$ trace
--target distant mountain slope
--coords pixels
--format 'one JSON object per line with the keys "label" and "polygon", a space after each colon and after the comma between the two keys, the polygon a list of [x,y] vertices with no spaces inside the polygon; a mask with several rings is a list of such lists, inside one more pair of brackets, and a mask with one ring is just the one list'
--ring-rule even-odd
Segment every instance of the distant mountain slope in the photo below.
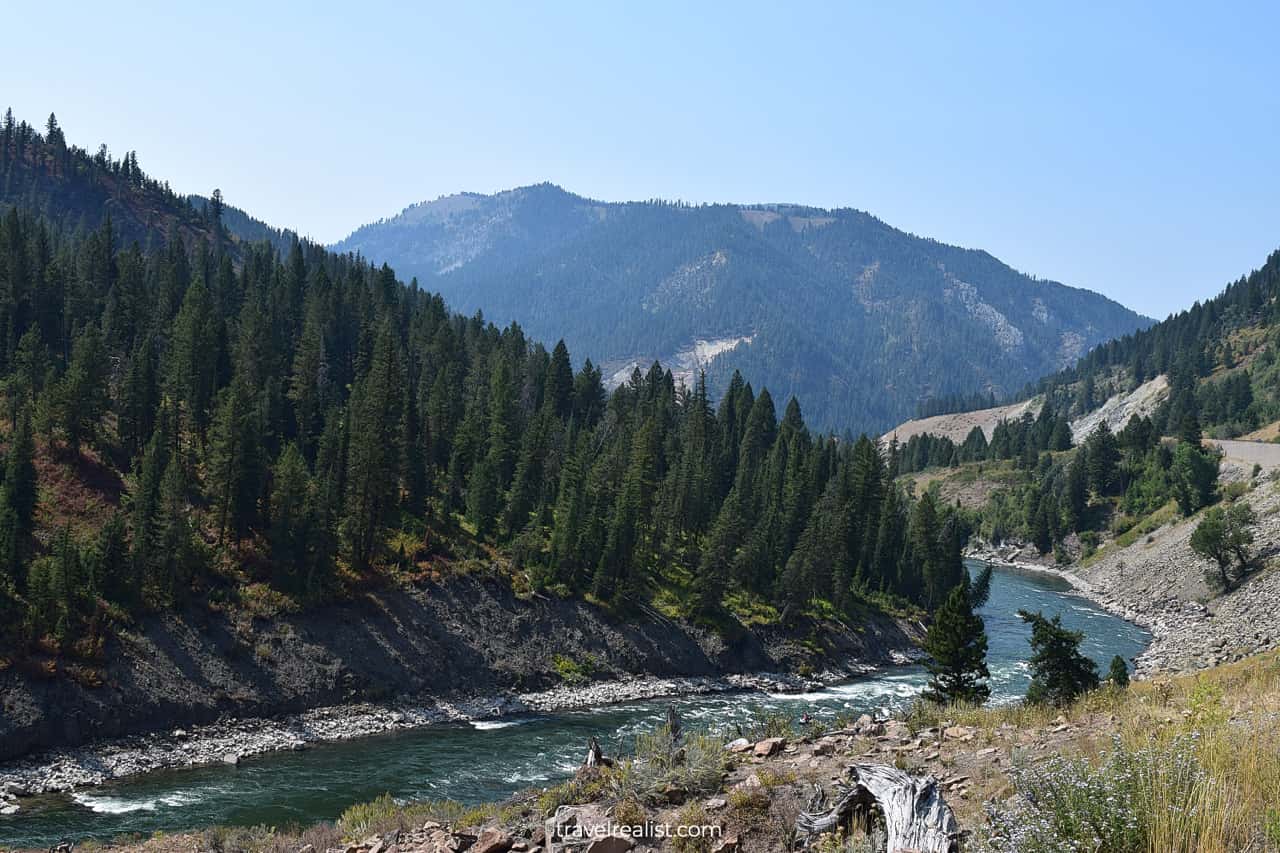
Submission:
{"label": "distant mountain slope", "polygon": [[[1024,389],[1023,396],[1047,395],[1053,398],[1055,407],[1078,415],[1095,410],[1114,394],[1137,388],[1160,376],[1168,376],[1167,403],[1155,412],[1154,426],[1164,434],[1177,434],[1190,417],[1211,437],[1225,439],[1245,435],[1280,420],[1280,249],[1271,253],[1262,266],[1228,285],[1218,294],[1137,333],[1124,336],[1099,347],[1077,363]],[[1270,438],[1276,431],[1264,430],[1254,437]]]}
{"label": "distant mountain slope", "polygon": [[483,309],[486,318],[502,323],[516,319],[536,338],[552,341],[563,336],[573,350],[598,354],[616,380],[656,357],[688,375],[707,365],[713,385],[723,388],[733,368],[787,396],[795,394],[818,428],[881,430],[912,415],[921,400],[974,391],[1009,393],[1044,374],[1065,367],[1100,342],[1148,325],[1149,321],[1101,295],[1022,275],[983,251],[961,249],[904,233],[863,212],[780,205],[757,206],[595,202],[545,183],[492,195],[460,194],[413,206],[390,219],[362,227],[333,248],[391,264],[467,313]]}

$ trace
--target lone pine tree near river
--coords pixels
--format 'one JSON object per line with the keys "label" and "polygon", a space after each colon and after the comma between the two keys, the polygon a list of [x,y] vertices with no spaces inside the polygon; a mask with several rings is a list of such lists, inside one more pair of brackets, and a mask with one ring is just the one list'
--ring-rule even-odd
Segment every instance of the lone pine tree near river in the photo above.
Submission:
{"label": "lone pine tree near river", "polygon": [[[813,434],[793,398],[779,412],[770,393],[735,375],[715,407],[701,377],[687,388],[656,363],[608,394],[590,358],[576,368],[563,342],[548,350],[514,323],[504,328],[449,312],[441,299],[365,261],[278,233],[254,244],[229,231],[220,193],[195,207],[143,172],[134,153],[119,159],[69,146],[52,116],[44,134],[9,117],[0,131],[0,182],[7,205],[0,220],[0,371],[4,389],[5,479],[0,495],[0,606],[6,655],[52,642],[68,655],[93,655],[106,631],[130,613],[162,611],[251,579],[305,604],[344,598],[368,583],[407,578],[436,565],[497,558],[514,586],[592,598],[623,613],[649,600],[711,625],[764,606],[784,625],[817,606],[854,621],[866,607],[933,610],[964,582],[964,521],[953,508],[903,494],[875,441]],[[87,518],[64,512],[36,472],[89,468],[122,494]]]}

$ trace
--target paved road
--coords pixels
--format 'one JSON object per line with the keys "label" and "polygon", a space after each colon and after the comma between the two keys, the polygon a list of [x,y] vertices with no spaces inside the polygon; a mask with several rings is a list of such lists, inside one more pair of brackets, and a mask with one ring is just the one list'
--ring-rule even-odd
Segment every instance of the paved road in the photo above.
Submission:
{"label": "paved road", "polygon": [[1228,440],[1206,439],[1206,443],[1219,447],[1227,459],[1242,464],[1250,466],[1256,464],[1261,465],[1264,470],[1270,470],[1280,468],[1280,444],[1237,440]]}

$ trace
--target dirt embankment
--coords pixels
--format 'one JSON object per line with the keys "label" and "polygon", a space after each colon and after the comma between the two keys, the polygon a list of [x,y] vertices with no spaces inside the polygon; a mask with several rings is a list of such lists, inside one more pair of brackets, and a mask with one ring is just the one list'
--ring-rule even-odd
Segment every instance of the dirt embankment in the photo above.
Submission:
{"label": "dirt embankment", "polygon": [[[989,441],[998,422],[1015,420],[1028,413],[1035,417],[1039,413],[1044,400],[1038,396],[1023,402],[1004,406],[906,421],[883,435],[881,440],[886,443],[896,437],[900,444],[917,435],[928,434],[948,438],[957,443],[962,443],[974,427],[981,427]],[[1114,432],[1123,428],[1133,415],[1150,416],[1167,396],[1169,386],[1167,376],[1160,375],[1127,392],[1113,395],[1102,406],[1071,422],[1073,441],[1078,444],[1104,420]]]}
{"label": "dirt embankment", "polygon": [[[572,678],[618,679],[630,676],[720,676],[738,673],[814,671],[852,674],[913,648],[913,627],[870,612],[855,626],[802,624],[788,632],[772,626],[743,629],[730,638],[645,610],[622,619],[587,603],[550,597],[519,599],[504,581],[473,576],[415,588],[388,588],[366,594],[357,601],[259,620],[193,607],[180,616],[155,617],[108,640],[99,684],[62,675],[42,678],[13,667],[0,673],[0,761],[42,749],[213,721],[224,716],[272,716],[343,703],[447,697],[466,698],[545,689]],[[821,650],[802,640],[820,637]]]}
{"label": "dirt embankment", "polygon": [[1010,405],[959,413],[941,415],[906,421],[883,435],[881,441],[887,443],[896,438],[901,445],[916,435],[930,434],[941,437],[946,437],[957,443],[963,442],[974,427],[981,427],[989,441],[995,428],[1001,421],[1016,420],[1026,413],[1037,415],[1043,402],[1040,396],[1027,401]]}

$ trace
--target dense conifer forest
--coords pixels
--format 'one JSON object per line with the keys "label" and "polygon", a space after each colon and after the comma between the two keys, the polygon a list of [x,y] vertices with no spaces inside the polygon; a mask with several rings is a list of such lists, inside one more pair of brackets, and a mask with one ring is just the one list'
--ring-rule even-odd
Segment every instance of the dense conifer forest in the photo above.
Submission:
{"label": "dense conifer forest", "polygon": [[449,311],[440,297],[399,281],[393,271],[274,231],[251,244],[228,231],[220,192],[194,204],[143,173],[133,153],[119,159],[68,147],[52,115],[44,133],[7,118],[0,143],[0,363],[4,458],[0,502],[0,620],[10,654],[35,644],[90,651],[113,622],[206,600],[234,602],[249,589],[306,604],[341,598],[365,586],[496,564],[522,592],[589,597],[621,613],[649,602],[714,626],[736,615],[781,621],[814,609],[852,619],[864,606],[934,608],[965,580],[960,551],[968,533],[959,515],[928,496],[916,502],[898,490],[878,446],[866,437],[847,442],[809,430],[794,398],[782,404],[737,374],[714,403],[702,378],[687,388],[655,363],[609,394],[589,358],[576,371],[566,346],[534,342],[514,323],[503,328]]}

